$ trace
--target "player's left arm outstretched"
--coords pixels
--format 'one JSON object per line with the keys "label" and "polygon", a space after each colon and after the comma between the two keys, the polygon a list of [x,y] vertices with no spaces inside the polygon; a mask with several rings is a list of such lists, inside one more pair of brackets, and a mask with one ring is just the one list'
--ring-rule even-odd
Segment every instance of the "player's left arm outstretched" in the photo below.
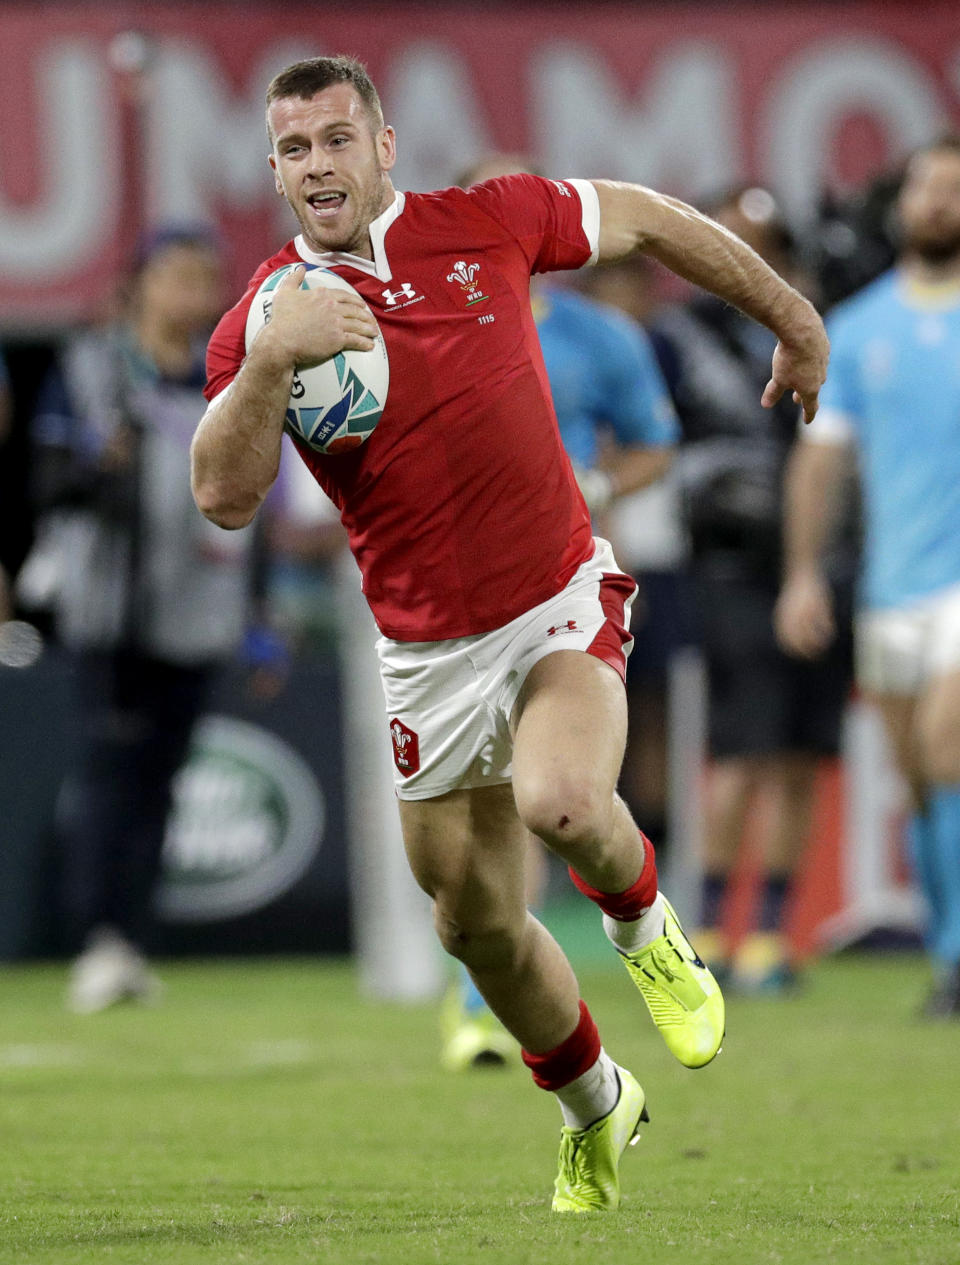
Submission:
{"label": "player's left arm outstretched", "polygon": [[681,277],[713,293],[772,330],[778,338],[769,381],[762,396],[763,405],[770,408],[789,389],[803,410],[804,421],[810,422],[817,412],[819,391],[826,376],[830,345],[822,321],[811,303],[788,284],[736,235],[681,201],[643,187],[611,181],[594,180],[600,204],[599,261],[614,260],[638,251],[651,255]]}

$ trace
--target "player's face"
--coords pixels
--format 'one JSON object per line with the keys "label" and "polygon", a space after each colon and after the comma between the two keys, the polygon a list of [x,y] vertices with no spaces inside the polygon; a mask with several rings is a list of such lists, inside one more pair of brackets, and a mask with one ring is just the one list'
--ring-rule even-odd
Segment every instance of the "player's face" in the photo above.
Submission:
{"label": "player's face", "polygon": [[215,251],[205,246],[184,243],[171,245],[161,250],[150,259],[141,271],[138,281],[138,296],[141,310],[165,324],[194,333],[207,329],[215,322],[222,307],[222,267]]}
{"label": "player's face", "polygon": [[368,226],[390,203],[394,192],[387,174],[395,162],[395,141],[392,127],[377,128],[361,98],[351,84],[334,84],[308,99],[284,98],[270,103],[268,121],[275,144],[270,159],[278,191],[287,199],[300,224],[307,245],[316,252],[342,251],[372,258]]}
{"label": "player's face", "polygon": [[960,154],[951,150],[934,150],[917,155],[909,165],[899,201],[899,209],[905,245],[910,252],[930,263],[947,263],[960,256]]}

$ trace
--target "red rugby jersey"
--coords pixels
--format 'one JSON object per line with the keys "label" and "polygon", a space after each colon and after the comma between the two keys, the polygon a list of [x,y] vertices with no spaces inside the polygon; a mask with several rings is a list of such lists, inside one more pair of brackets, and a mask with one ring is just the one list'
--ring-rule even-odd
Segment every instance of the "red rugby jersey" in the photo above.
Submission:
{"label": "red rugby jersey", "polygon": [[331,457],[296,443],[303,459],[340,511],[376,622],[386,636],[403,641],[441,640],[491,631],[559,592],[593,549],[589,516],[560,440],[529,298],[530,273],[581,267],[592,255],[586,225],[597,223],[591,188],[524,175],[497,178],[466,191],[454,188],[428,194],[404,193],[371,226],[374,261],[341,254],[316,255],[298,236],[257,270],[243,299],[222,318],[209,344],[205,395],[211,400],[228,386],[242,365],[246,314],[259,283],[276,268],[297,260],[334,268],[360,292],[379,322],[390,359],[390,387],[383,417],[365,445]]}

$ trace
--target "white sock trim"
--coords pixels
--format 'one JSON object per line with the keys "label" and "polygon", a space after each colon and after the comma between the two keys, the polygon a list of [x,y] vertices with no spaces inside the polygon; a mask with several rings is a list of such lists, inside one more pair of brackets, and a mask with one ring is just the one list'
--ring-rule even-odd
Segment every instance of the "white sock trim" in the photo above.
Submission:
{"label": "white sock trim", "polygon": [[620,1082],[616,1066],[602,1047],[598,1059],[587,1071],[565,1086],[554,1092],[559,1102],[565,1125],[578,1130],[585,1129],[613,1110],[619,1100]]}
{"label": "white sock trim", "polygon": [[632,954],[642,950],[663,934],[665,922],[665,912],[662,894],[658,893],[653,903],[638,919],[626,922],[614,919],[607,915],[603,914],[603,927],[607,936],[617,949],[623,953]]}

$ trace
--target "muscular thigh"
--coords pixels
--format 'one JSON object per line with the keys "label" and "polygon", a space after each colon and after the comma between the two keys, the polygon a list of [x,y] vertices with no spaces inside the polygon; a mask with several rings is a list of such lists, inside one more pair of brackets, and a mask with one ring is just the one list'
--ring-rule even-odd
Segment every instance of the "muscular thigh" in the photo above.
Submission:
{"label": "muscular thigh", "polygon": [[924,780],[932,784],[953,785],[960,783],[960,668],[933,677],[928,683],[917,706],[917,744]]}
{"label": "muscular thigh", "polygon": [[523,687],[513,715],[514,741],[514,793],[522,815],[529,821],[537,812],[532,806],[545,798],[559,804],[583,798],[609,801],[616,786],[625,749],[627,726],[626,696],[622,680],[609,665],[591,655],[573,651],[560,651],[540,661],[531,671]]}
{"label": "muscular thigh", "polygon": [[[552,678],[554,669],[542,665],[570,655],[590,662],[583,679],[593,670],[622,681],[632,640],[629,631],[629,614],[637,584],[617,568],[609,543],[597,539],[593,556],[580,566],[563,590],[501,627],[484,634],[434,643],[400,643],[383,638],[377,643],[397,772],[397,794],[401,800],[438,802],[453,790],[484,790],[508,784],[512,776],[513,724],[521,694],[526,708],[532,694],[530,683]],[[578,702],[571,697],[570,716],[577,712]],[[622,703],[622,685],[615,687]]]}
{"label": "muscular thigh", "polygon": [[435,900],[444,917],[454,921],[481,926],[525,916],[524,879],[528,833],[518,818],[510,785],[452,791],[435,799],[399,801],[405,846],[412,871],[420,886]]}
{"label": "muscular thigh", "polygon": [[907,779],[916,795],[923,780],[919,765],[916,735],[917,695],[909,693],[874,692],[865,692],[864,697],[878,709],[894,762],[898,770]]}

